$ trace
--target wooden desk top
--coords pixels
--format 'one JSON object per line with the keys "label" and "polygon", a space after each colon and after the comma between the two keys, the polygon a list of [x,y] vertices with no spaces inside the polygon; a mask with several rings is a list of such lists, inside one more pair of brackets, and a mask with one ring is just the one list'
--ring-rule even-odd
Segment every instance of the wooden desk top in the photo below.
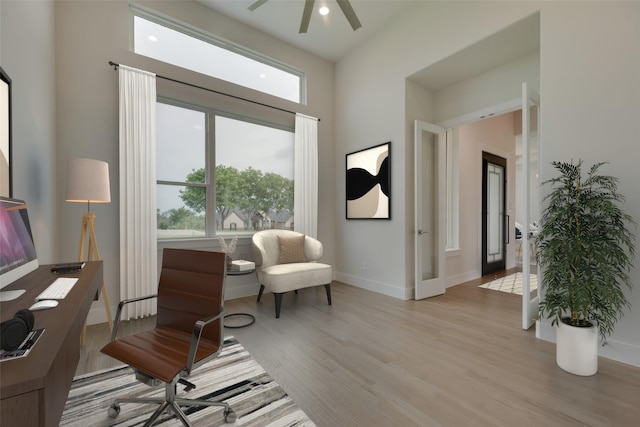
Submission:
{"label": "wooden desk top", "polygon": [[11,319],[18,310],[30,307],[39,294],[58,277],[79,277],[78,281],[66,298],[60,301],[58,307],[34,312],[34,329],[45,328],[44,332],[27,356],[0,362],[0,398],[4,399],[8,397],[43,388],[52,365],[59,352],[64,351],[63,346],[70,331],[76,332],[84,324],[89,308],[102,284],[102,261],[87,262],[81,272],[59,275],[50,271],[51,265],[44,265],[3,289],[26,289],[25,293],[15,300],[0,303],[0,317],[2,322]]}

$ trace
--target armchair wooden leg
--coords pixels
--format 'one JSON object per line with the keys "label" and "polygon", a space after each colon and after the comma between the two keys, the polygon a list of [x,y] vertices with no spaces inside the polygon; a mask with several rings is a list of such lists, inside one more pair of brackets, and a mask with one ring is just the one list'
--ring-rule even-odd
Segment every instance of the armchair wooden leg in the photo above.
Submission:
{"label": "armchair wooden leg", "polygon": [[332,305],[331,292],[330,288],[330,284],[324,284],[325,288],[328,302],[328,305]]}
{"label": "armchair wooden leg", "polygon": [[259,293],[257,298],[257,302],[260,302],[263,292],[265,288],[265,286],[261,284],[260,287]]}
{"label": "armchair wooden leg", "polygon": [[280,311],[283,293],[274,293],[275,300],[275,304],[276,318],[279,318],[280,316]]}

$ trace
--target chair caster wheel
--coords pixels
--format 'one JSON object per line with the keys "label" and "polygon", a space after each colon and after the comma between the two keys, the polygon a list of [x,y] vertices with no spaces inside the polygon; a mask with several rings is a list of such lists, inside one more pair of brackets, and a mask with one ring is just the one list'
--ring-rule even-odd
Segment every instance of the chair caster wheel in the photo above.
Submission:
{"label": "chair caster wheel", "polygon": [[235,412],[231,409],[224,411],[224,416],[225,422],[230,423],[235,423],[236,419],[237,421],[237,416]]}
{"label": "chair caster wheel", "polygon": [[119,414],[120,412],[120,405],[116,403],[113,403],[108,409],[108,414],[109,418],[115,419]]}

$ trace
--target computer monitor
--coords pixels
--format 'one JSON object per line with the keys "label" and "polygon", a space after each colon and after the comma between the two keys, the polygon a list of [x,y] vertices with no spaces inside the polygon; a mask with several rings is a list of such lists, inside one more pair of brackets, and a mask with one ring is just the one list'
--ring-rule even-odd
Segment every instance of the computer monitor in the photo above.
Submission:
{"label": "computer monitor", "polygon": [[24,201],[5,197],[0,197],[0,302],[7,301],[17,298],[25,292],[24,290],[1,291],[5,287],[32,271],[38,268],[38,261],[27,211],[27,207]]}

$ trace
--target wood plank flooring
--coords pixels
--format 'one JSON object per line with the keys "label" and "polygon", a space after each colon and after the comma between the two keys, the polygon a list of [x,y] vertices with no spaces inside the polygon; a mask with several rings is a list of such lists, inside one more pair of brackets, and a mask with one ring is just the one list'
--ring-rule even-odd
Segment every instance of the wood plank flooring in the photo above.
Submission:
{"label": "wood plank flooring", "polygon": [[[318,426],[637,426],[640,422],[640,369],[600,357],[598,374],[592,377],[578,377],[562,371],[555,363],[555,345],[536,339],[533,330],[521,331],[520,296],[476,287],[494,276],[449,288],[445,295],[420,301],[403,301],[337,282],[332,285],[333,306],[327,306],[324,287],[284,295],[280,319],[275,319],[273,295],[265,294],[259,304],[251,297],[226,301],[227,312],[247,312],[256,315],[256,324],[242,329],[227,329],[283,387]],[[118,363],[99,353],[99,349],[109,339],[106,324],[88,327],[87,346],[83,349],[78,374],[98,370]],[[153,318],[126,324],[129,332],[152,326]]]}

